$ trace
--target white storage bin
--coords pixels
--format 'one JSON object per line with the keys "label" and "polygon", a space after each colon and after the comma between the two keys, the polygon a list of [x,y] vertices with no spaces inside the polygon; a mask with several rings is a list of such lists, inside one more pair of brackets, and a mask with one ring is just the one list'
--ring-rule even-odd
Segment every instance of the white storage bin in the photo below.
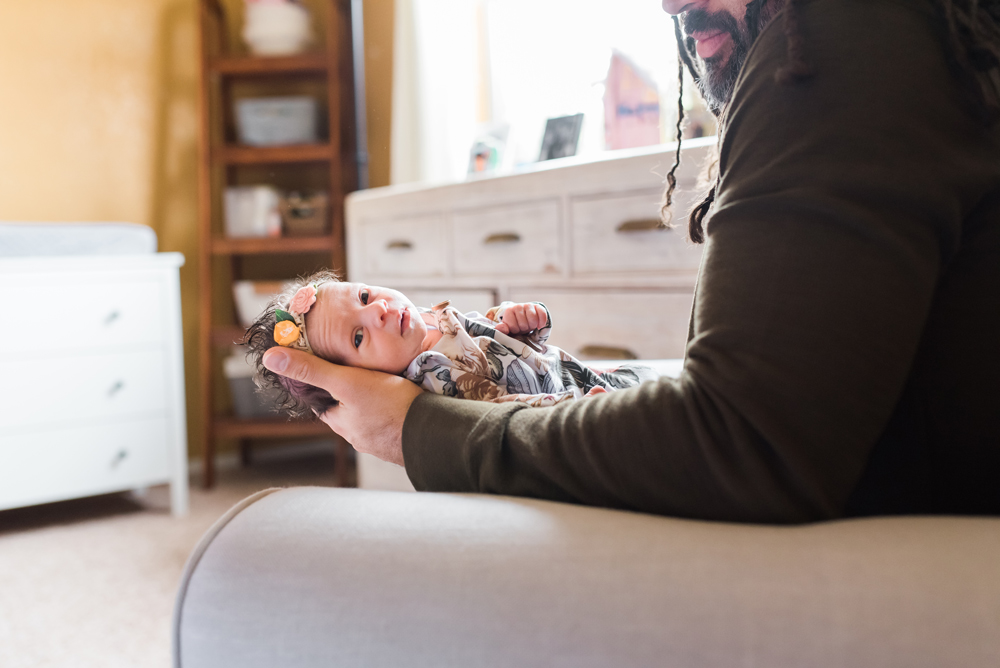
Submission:
{"label": "white storage bin", "polygon": [[229,237],[273,237],[281,235],[280,191],[270,186],[226,187],[224,203],[225,233]]}
{"label": "white storage bin", "polygon": [[236,119],[239,138],[242,143],[254,146],[267,146],[293,144],[314,143],[318,142],[317,113],[317,104],[313,98],[306,96],[290,96],[288,97],[249,98],[236,101]]}

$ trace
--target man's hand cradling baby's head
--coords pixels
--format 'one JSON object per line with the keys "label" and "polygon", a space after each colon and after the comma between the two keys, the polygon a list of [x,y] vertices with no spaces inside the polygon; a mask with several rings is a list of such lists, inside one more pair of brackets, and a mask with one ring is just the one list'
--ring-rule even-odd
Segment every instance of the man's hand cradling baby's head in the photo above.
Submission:
{"label": "man's hand cradling baby's head", "polygon": [[[301,383],[322,392],[323,379],[315,377],[312,361],[315,357],[306,353],[298,351],[286,350],[278,347],[267,350],[261,360],[262,365],[270,371],[280,375],[287,383]],[[327,409],[339,405],[339,403],[328,390],[324,390],[332,403]],[[323,413],[316,408],[312,408],[313,414],[320,417]]]}
{"label": "man's hand cradling baby's head", "polygon": [[[278,378],[323,392],[333,403],[322,410],[316,410],[317,416],[358,450],[403,466],[401,436],[403,423],[410,405],[423,391],[416,384],[398,376],[363,369],[340,366],[299,350],[272,349],[261,357],[268,373],[275,374],[281,368]],[[372,420],[372,406],[378,406],[379,420]],[[333,400],[334,395],[345,400],[341,404]]]}
{"label": "man's hand cradling baby's head", "polygon": [[279,348],[273,348],[265,352],[262,362],[266,368],[277,373],[284,373],[289,361],[287,353]]}

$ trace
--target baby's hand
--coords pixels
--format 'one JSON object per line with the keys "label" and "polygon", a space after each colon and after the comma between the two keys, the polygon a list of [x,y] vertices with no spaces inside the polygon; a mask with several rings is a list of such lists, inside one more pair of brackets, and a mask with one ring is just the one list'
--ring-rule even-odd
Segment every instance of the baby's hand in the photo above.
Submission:
{"label": "baby's hand", "polygon": [[507,308],[503,314],[501,322],[496,326],[496,330],[502,333],[510,335],[525,334],[543,327],[547,324],[547,316],[545,308],[536,304],[516,304]]}

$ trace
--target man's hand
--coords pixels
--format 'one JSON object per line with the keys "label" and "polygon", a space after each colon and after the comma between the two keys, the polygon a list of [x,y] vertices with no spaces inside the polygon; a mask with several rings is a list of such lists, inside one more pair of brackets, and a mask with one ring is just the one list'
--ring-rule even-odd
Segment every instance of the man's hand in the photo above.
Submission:
{"label": "man's hand", "polygon": [[336,365],[304,352],[277,347],[267,350],[262,360],[265,367],[274,372],[326,390],[341,403],[319,417],[334,431],[345,439],[358,451],[371,454],[383,460],[400,465],[404,464],[402,452],[402,428],[408,410],[412,402],[422,391],[417,385],[404,378],[375,371]]}
{"label": "man's hand", "polygon": [[495,328],[499,332],[510,335],[525,334],[545,326],[547,322],[547,316],[545,308],[539,305],[522,303],[511,306],[504,311],[501,321]]}

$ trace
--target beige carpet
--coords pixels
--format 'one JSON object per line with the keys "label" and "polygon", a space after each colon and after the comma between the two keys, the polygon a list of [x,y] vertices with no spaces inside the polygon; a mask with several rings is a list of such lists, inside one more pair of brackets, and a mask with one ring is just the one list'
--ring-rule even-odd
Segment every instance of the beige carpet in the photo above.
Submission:
{"label": "beige carpet", "polygon": [[0,512],[0,668],[58,668],[167,668],[170,664],[170,624],[175,592],[185,560],[202,534],[233,504],[257,490],[273,486],[330,485],[333,480],[333,458],[329,451],[291,457],[272,453],[260,456],[250,468],[220,471],[217,489],[205,491],[193,479],[190,515],[177,520],[168,513],[167,488],[153,488],[144,500],[129,495],[112,495]]}

